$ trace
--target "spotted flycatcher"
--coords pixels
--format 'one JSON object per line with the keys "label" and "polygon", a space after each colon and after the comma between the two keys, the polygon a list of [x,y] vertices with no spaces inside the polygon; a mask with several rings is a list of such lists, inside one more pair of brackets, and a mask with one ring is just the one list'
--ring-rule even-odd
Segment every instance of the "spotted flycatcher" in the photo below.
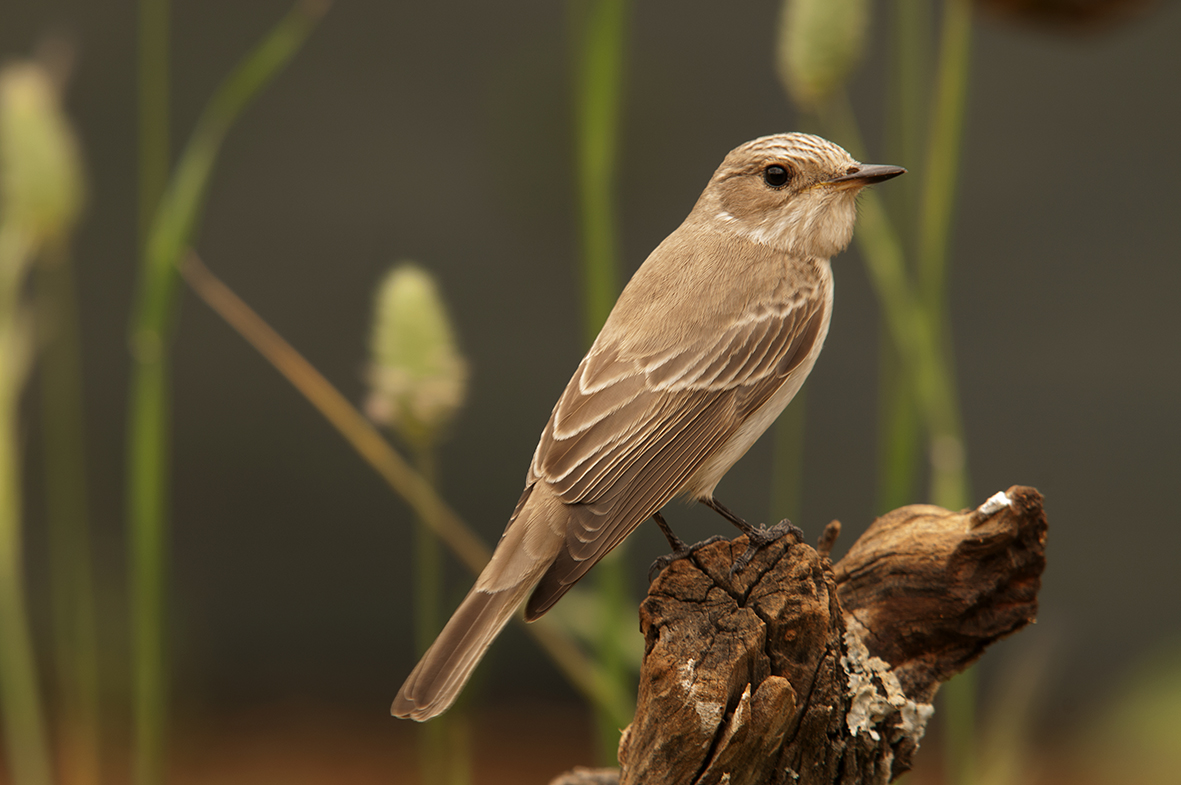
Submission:
{"label": "spotted flycatcher", "polygon": [[601,331],[553,410],[527,473],[525,489],[491,559],[474,586],[399,691],[391,709],[394,715],[424,721],[448,709],[497,634],[524,601],[526,620],[534,621],[643,521],[654,517],[679,552],[679,548],[659,510],[677,495],[703,502],[732,521],[757,545],[767,541],[767,533],[744,522],[712,498],[720,479],[777,417],[801,387],[819,355],[828,330],[834,300],[830,258],[849,244],[856,216],[855,197],[863,187],[904,173],[902,167],[858,164],[843,148],[816,136],[792,133],[763,137],[734,148],[717,169],[686,220],[653,251],[623,291]]}

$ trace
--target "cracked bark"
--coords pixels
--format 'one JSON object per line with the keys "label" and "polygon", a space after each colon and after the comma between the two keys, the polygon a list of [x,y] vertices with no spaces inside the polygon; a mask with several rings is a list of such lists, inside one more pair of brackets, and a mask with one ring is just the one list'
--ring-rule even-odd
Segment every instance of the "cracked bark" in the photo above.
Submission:
{"label": "cracked bark", "polygon": [[[746,569],[730,577],[730,566],[746,547],[746,538],[714,543],[669,566],[653,582],[639,612],[646,643],[636,715],[619,745],[620,770],[574,770],[552,784],[793,783],[845,785],[887,783],[909,769],[931,712],[930,703],[940,684],[975,661],[988,645],[1035,620],[1047,525],[1039,492],[1016,485],[975,510],[954,513],[928,505],[910,505],[878,518],[838,563],[788,535],[761,550]],[[821,541],[824,554],[838,530],[830,525]]]}

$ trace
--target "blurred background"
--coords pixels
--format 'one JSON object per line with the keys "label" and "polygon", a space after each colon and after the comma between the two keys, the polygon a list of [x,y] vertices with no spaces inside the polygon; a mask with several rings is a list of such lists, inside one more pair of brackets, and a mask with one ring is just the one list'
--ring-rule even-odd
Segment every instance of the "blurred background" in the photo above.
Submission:
{"label": "blurred background", "polygon": [[[1070,24],[999,3],[975,7],[947,297],[972,505],[1016,483],[1045,493],[1051,536],[1037,624],[989,650],[978,669],[981,733],[998,705],[1020,714],[1023,782],[1100,782],[1143,744],[1181,745],[1181,519],[1171,495],[1181,471],[1181,194],[1181,5],[1163,1],[1078,20],[1072,13],[1093,3],[1063,4]],[[465,402],[440,439],[436,457],[439,492],[488,543],[496,540],[515,504],[541,427],[585,349],[575,151],[577,16],[562,2],[398,3],[338,1],[225,137],[194,244],[204,262],[358,406],[366,398],[372,306],[379,281],[396,261],[412,259],[435,276],[469,373]],[[169,647],[170,782],[416,782],[414,726],[388,717],[388,704],[416,659],[411,620],[413,512],[280,375],[199,299],[182,287],[171,355]],[[0,15],[0,58],[31,58],[48,38],[67,42],[74,58],[62,101],[84,159],[88,195],[71,244],[80,315],[87,461],[102,690],[104,782],[127,781],[130,701],[126,445],[130,360],[127,338],[138,273],[137,8],[127,1],[8,0]],[[769,133],[819,127],[789,99],[775,70],[781,3],[637,2],[626,6],[614,210],[625,277],[684,218],[723,155],[741,142]],[[813,539],[833,517],[845,526],[836,556],[878,515],[881,318],[871,279],[855,246],[835,260],[836,308],[824,355],[808,381],[802,486],[792,519]],[[473,685],[468,724],[476,782],[538,782],[597,757],[591,714],[576,691],[517,624],[495,644]],[[174,159],[218,83],[291,7],[282,0],[172,2],[170,136]],[[28,611],[46,693],[52,694],[50,589],[38,399],[30,394],[22,415]],[[876,3],[848,90],[872,161],[903,165],[921,179],[922,161],[886,159],[890,3]],[[721,484],[717,496],[752,520],[772,519],[772,438],[763,438]],[[648,563],[667,548],[655,527],[640,527],[621,564],[631,609],[642,597]],[[671,507],[667,517],[686,540],[729,530],[708,510]],[[937,722],[914,782],[941,782]],[[443,603],[450,608],[470,586],[470,574],[448,560]],[[928,500],[920,482],[908,502]]]}

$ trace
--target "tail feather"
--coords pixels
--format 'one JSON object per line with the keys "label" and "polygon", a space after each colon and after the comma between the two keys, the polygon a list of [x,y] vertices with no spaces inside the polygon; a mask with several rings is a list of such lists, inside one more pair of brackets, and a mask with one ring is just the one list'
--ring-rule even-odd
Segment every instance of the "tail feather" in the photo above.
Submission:
{"label": "tail feather", "polygon": [[490,645],[540,578],[539,573],[523,577],[521,582],[495,593],[472,589],[402,686],[391,707],[391,715],[422,721],[429,719],[443,712],[451,705]]}

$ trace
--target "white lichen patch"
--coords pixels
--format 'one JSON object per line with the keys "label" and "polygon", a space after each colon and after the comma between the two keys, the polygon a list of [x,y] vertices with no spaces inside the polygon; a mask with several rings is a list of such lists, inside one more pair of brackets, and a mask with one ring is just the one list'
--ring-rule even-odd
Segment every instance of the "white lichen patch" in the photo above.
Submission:
{"label": "white lichen patch", "polygon": [[876,656],[871,656],[860,635],[861,624],[852,618],[844,636],[845,652],[840,661],[848,677],[848,695],[852,702],[846,719],[849,731],[854,735],[865,731],[875,742],[881,738],[878,728],[895,714],[900,716],[896,731],[904,737],[909,737],[917,747],[925,731],[925,727],[934,710],[933,705],[910,700],[904,693],[898,678],[887,662]]}
{"label": "white lichen patch", "polygon": [[1011,506],[1013,500],[1003,491],[993,495],[980,506],[977,511],[981,518],[986,518],[993,515],[1005,507]]}
{"label": "white lichen patch", "polygon": [[702,728],[710,732],[717,728],[723,717],[725,707],[723,703],[717,701],[703,700],[700,696],[704,690],[702,685],[698,683],[696,676],[696,660],[691,658],[686,661],[679,669],[679,683],[686,695],[687,699],[697,712]]}

